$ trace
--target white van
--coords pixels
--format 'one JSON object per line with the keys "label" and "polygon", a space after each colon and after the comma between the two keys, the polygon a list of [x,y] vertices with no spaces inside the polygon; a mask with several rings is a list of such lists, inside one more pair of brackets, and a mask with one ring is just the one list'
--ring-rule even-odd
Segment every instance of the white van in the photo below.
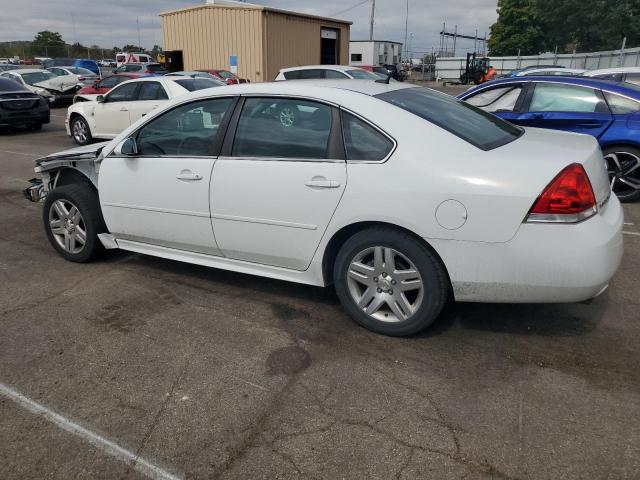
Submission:
{"label": "white van", "polygon": [[150,55],[142,53],[126,52],[121,52],[116,55],[116,62],[117,66],[127,63],[149,63],[154,61]]}

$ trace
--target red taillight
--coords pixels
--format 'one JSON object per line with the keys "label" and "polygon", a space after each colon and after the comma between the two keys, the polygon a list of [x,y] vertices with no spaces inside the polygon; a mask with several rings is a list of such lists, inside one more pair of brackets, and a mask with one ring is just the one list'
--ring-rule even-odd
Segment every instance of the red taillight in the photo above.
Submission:
{"label": "red taillight", "polygon": [[597,212],[595,196],[587,174],[582,165],[575,163],[566,167],[555,177],[538,198],[531,209],[526,221],[532,222],[575,223],[590,217]]}
{"label": "red taillight", "polygon": [[84,81],[86,78],[81,76],[77,79],[80,81]]}

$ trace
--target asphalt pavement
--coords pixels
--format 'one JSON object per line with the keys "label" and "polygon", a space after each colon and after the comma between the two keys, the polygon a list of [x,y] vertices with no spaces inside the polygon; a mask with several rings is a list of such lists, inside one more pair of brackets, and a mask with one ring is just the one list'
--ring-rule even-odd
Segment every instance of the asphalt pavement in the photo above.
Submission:
{"label": "asphalt pavement", "polygon": [[640,288],[640,203],[625,205],[625,257],[608,291],[588,304],[552,305],[504,305],[450,304],[436,325],[422,335],[408,339],[388,338],[370,333],[350,322],[331,290],[254,277],[118,251],[95,263],[82,265],[65,262],[45,240],[40,205],[26,201],[20,192],[34,175],[31,164],[36,157],[74,146],[63,130],[64,109],[54,109],[51,123],[40,132],[0,133],[0,473],[0,479],[283,479],[637,479],[640,471]]}

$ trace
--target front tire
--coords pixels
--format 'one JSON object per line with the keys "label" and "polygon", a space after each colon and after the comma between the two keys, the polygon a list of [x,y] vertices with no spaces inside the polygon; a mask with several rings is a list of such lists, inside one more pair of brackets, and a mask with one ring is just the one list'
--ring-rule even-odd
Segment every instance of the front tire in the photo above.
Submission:
{"label": "front tire", "polygon": [[449,286],[447,275],[440,261],[425,244],[406,233],[393,228],[380,226],[369,228],[355,234],[344,243],[337,256],[334,268],[334,282],[337,294],[344,308],[357,323],[374,332],[392,336],[406,336],[414,334],[430,326],[437,318],[446,302]]}
{"label": "front tire", "polygon": [[621,202],[625,203],[634,201],[640,199],[640,150],[629,146],[615,146],[604,149],[603,153],[606,161],[609,178],[613,191]]}
{"label": "front tire", "polygon": [[92,136],[90,128],[87,122],[84,118],[80,116],[75,116],[71,121],[71,125],[70,127],[73,140],[79,145],[83,146],[92,143]]}
{"label": "front tire", "polygon": [[56,251],[64,258],[69,261],[82,263],[91,261],[104,250],[97,234],[107,231],[100,210],[97,194],[88,185],[77,184],[61,186],[49,192],[44,201],[43,216],[44,227],[49,241]]}

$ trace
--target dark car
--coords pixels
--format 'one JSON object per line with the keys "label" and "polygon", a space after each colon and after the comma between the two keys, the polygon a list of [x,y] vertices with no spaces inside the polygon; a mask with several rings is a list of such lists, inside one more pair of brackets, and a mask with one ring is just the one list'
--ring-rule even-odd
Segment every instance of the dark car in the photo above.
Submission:
{"label": "dark car", "polygon": [[398,81],[404,81],[406,77],[404,70],[396,65],[390,64],[386,64],[388,65],[384,65],[384,67],[392,76],[392,78]]}
{"label": "dark car", "polygon": [[14,81],[6,78],[0,78],[0,127],[13,127],[24,126],[36,129],[41,129],[42,125],[50,122],[50,112],[47,100]]}

